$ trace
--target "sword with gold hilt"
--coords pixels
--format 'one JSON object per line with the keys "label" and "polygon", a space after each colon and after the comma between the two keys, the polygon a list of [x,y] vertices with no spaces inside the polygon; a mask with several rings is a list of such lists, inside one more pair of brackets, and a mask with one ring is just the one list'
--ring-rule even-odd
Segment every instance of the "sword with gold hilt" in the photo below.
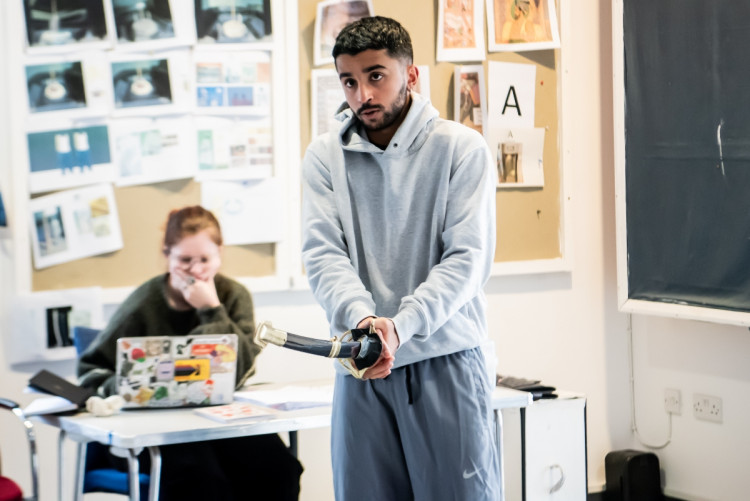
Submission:
{"label": "sword with gold hilt", "polygon": [[373,365],[379,358],[382,350],[382,342],[371,322],[370,328],[352,329],[339,336],[334,337],[329,340],[316,339],[291,333],[274,327],[270,322],[266,321],[258,325],[255,335],[255,342],[264,348],[268,343],[301,352],[336,359],[353,375],[358,378],[362,378],[367,369]]}

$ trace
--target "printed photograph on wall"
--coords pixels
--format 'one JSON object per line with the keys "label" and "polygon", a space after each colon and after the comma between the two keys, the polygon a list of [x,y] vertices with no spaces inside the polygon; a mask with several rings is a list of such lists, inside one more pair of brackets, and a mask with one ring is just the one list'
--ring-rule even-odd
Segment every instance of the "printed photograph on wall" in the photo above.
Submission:
{"label": "printed photograph on wall", "polygon": [[171,6],[172,2],[163,0],[112,0],[113,5],[115,25],[117,36],[117,43],[145,42],[154,40],[175,38],[175,28]]}
{"label": "printed photograph on wall", "polygon": [[195,175],[195,164],[191,154],[195,148],[193,123],[190,117],[168,118],[124,118],[113,121],[111,126],[117,186],[127,186],[154,183],[177,179],[191,178]]}
{"label": "printed photograph on wall", "polygon": [[[201,204],[216,215],[221,225],[225,245],[240,245],[281,241],[284,237],[284,229],[287,224],[285,212],[286,205],[282,183],[277,177],[260,180],[236,181],[212,181],[201,183]],[[260,213],[264,217],[257,217]]]}
{"label": "printed photograph on wall", "polygon": [[30,53],[49,52],[54,52],[62,50],[70,50],[72,45],[77,49],[111,45],[111,38],[107,26],[104,0],[23,0],[25,26],[28,49]]}
{"label": "printed photograph on wall", "polygon": [[491,150],[495,155],[498,185],[499,188],[540,188],[544,186],[544,146],[545,128],[532,128],[493,129],[488,132],[488,143]]}
{"label": "printed photograph on wall", "polygon": [[437,61],[457,62],[470,61],[481,61],[485,59],[484,27],[483,19],[484,9],[481,0],[439,0],[438,5]]}
{"label": "printed photograph on wall", "polygon": [[271,68],[270,53],[262,51],[234,52],[201,51],[195,54],[195,74],[196,112],[215,114],[248,114],[260,116],[270,115],[271,91]]}
{"label": "printed photograph on wall", "polygon": [[87,104],[82,65],[81,61],[74,61],[26,66],[26,75],[29,104],[29,112],[36,113],[81,108],[85,108]]}
{"label": "printed photograph on wall", "polygon": [[112,62],[113,97],[116,108],[124,108],[148,106],[158,106],[171,105],[173,101],[168,60],[164,58],[157,59],[145,59],[133,61]]}
{"label": "printed photograph on wall", "polygon": [[455,67],[454,74],[454,87],[455,91],[454,102],[454,119],[460,123],[469,127],[483,135],[487,110],[485,97],[484,70],[482,65],[464,65]]}
{"label": "printed photograph on wall", "polygon": [[81,258],[114,251],[123,248],[122,239],[117,209],[111,184],[99,184],[38,197],[30,200],[29,207],[34,265],[36,269],[40,269]]}
{"label": "printed photograph on wall", "polygon": [[200,181],[213,180],[236,180],[257,179],[271,177],[273,170],[273,137],[269,120],[243,120],[215,117],[197,117],[195,127],[196,131],[198,167],[196,179]]}
{"label": "printed photograph on wall", "polygon": [[115,170],[111,160],[109,134],[107,124],[97,124],[70,126],[60,128],[40,130],[27,133],[27,140],[29,164],[29,191],[33,194],[110,181],[115,179]]}
{"label": "printed photograph on wall", "polygon": [[560,43],[555,4],[555,0],[487,0],[488,32],[489,43],[488,48],[489,52],[508,51],[514,52],[560,48]]}
{"label": "printed photograph on wall", "polygon": [[375,15],[371,0],[325,0],[318,3],[314,31],[314,65],[318,66],[333,63],[332,51],[336,38],[341,30],[347,25],[361,18]]}
{"label": "printed photograph on wall", "polygon": [[272,31],[270,0],[195,0],[195,20],[197,39],[198,44],[271,42]]}
{"label": "printed photograph on wall", "polygon": [[9,363],[19,363],[35,361],[76,359],[76,351],[74,347],[76,326],[97,328],[103,325],[104,319],[100,287],[85,287],[87,288],[52,290],[15,295],[12,301],[10,319],[12,328],[6,330],[6,340],[9,348],[6,352]]}

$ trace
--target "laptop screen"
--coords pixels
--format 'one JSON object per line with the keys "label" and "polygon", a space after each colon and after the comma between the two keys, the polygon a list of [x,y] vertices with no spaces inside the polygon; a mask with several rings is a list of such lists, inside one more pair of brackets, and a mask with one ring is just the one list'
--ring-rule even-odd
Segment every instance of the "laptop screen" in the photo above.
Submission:
{"label": "laptop screen", "polygon": [[116,369],[118,394],[125,400],[125,408],[191,407],[232,403],[235,383],[238,338],[236,334],[204,334],[206,335],[129,337],[117,339],[117,364]]}

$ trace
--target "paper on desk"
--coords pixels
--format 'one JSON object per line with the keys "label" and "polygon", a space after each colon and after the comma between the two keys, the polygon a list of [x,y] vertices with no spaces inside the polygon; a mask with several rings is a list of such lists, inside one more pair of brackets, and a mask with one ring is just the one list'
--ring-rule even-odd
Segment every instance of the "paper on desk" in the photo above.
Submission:
{"label": "paper on desk", "polygon": [[62,397],[54,396],[48,396],[35,399],[23,409],[24,415],[28,416],[48,414],[52,414],[71,411],[78,409],[78,406],[74,403]]}
{"label": "paper on desk", "polygon": [[263,389],[241,391],[235,392],[234,396],[236,400],[252,402],[279,410],[292,410],[331,405],[333,397],[333,385],[317,386],[317,387],[305,386],[287,386],[279,389],[271,390],[261,390]]}

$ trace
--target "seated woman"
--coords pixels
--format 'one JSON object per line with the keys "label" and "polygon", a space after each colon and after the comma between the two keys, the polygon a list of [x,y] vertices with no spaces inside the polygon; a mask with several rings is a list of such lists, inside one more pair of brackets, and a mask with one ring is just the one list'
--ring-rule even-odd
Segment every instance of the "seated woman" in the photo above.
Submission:
{"label": "seated woman", "polygon": [[[256,357],[262,349],[252,341],[255,329],[251,294],[239,283],[218,273],[221,263],[222,237],[219,223],[210,212],[198,205],[173,211],[169,215],[164,236],[163,251],[168,263],[168,272],[150,279],[139,287],[125,300],[99,335],[81,356],[78,365],[79,385],[97,390],[100,396],[105,397],[116,393],[115,369],[116,343],[117,338],[142,336],[235,333],[239,338],[236,386],[240,386],[254,373]],[[276,434],[178,444],[161,447],[162,465],[160,496],[161,500],[209,499],[234,500],[253,498],[267,500],[298,500],[299,481],[303,468]],[[127,472],[126,460],[112,456],[113,466]],[[148,454],[141,454],[141,471],[148,472]]]}

